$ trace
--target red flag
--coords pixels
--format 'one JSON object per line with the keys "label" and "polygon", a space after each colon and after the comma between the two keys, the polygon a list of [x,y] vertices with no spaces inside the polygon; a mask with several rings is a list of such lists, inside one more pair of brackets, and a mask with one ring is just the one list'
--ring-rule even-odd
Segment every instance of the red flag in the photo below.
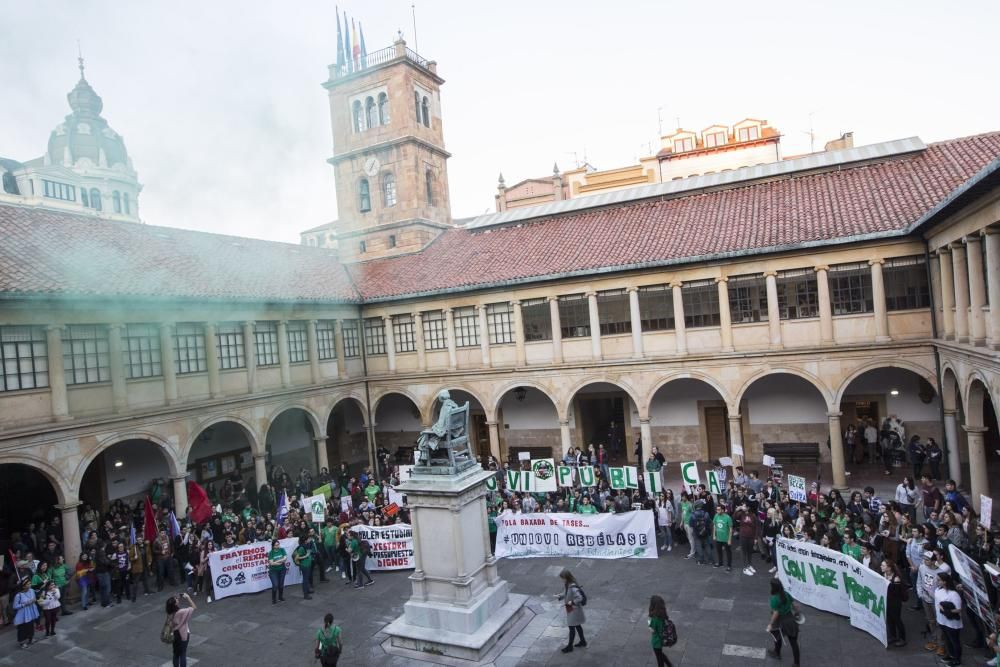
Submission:
{"label": "red flag", "polygon": [[146,540],[151,541],[155,540],[158,535],[157,525],[155,519],[153,507],[149,496],[146,496],[144,506],[144,520],[143,535]]}
{"label": "red flag", "polygon": [[200,485],[193,481],[187,481],[188,506],[191,508],[190,517],[195,524],[200,524],[205,523],[211,518],[212,512],[212,507],[205,491]]}

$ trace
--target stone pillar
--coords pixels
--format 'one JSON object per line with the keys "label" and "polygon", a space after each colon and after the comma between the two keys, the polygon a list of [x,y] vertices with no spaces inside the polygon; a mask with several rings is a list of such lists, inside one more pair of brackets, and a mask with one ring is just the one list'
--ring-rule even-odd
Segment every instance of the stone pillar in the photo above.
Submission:
{"label": "stone pillar", "polygon": [[951,243],[955,302],[955,338],[959,343],[969,343],[969,283],[968,266],[965,247],[961,242]]}
{"label": "stone pillar", "polygon": [[222,398],[219,362],[219,356],[218,341],[216,333],[216,324],[213,322],[207,322],[204,327],[206,355],[206,361],[210,396],[213,398]]}
{"label": "stone pillar", "polygon": [[278,353],[280,370],[280,374],[282,387],[288,387],[292,385],[291,378],[289,352],[287,330],[287,320],[280,320],[277,325],[278,347]]}
{"label": "stone pillar", "polygon": [[720,322],[721,346],[722,352],[730,352],[734,350],[732,331],[732,326],[728,288],[728,279],[724,277],[716,279],[718,293]]}
{"label": "stone pillar", "polygon": [[385,343],[387,358],[388,372],[392,373],[396,373],[396,354],[393,327],[393,320],[391,316],[383,316],[385,336]]}
{"label": "stone pillar", "polygon": [[525,341],[521,303],[519,300],[511,301],[513,310],[513,320],[516,354],[516,359],[515,363],[516,367],[520,368],[526,366],[525,347]]}
{"label": "stone pillar", "polygon": [[109,352],[109,368],[111,380],[113,405],[115,412],[121,412],[127,410],[127,389],[123,353],[122,331],[124,328],[124,324],[110,324],[108,328]]}
{"label": "stone pillar", "polygon": [[591,291],[586,293],[588,304],[590,330],[592,349],[592,359],[597,360],[602,360],[602,347],[599,312],[596,292]]}
{"label": "stone pillar", "polygon": [[329,464],[327,448],[327,436],[322,434],[314,437],[314,441],[316,448],[317,470],[325,468],[329,471]]}
{"label": "stone pillar", "polygon": [[639,422],[640,428],[640,436],[642,444],[641,453],[640,472],[644,471],[644,463],[648,460],[651,453],[652,446],[652,438],[649,418],[644,419],[640,418]]}
{"label": "stone pillar", "polygon": [[941,271],[940,266],[940,258],[935,254],[930,254],[928,271],[930,276],[930,284],[934,307],[934,321],[938,336],[942,336],[944,331],[944,323],[942,305]]}
{"label": "stone pillar", "polygon": [[957,409],[944,409],[944,429],[947,451],[947,456],[948,476],[956,481],[958,485],[962,485],[962,469],[960,458],[958,432]]}
{"label": "stone pillar", "polygon": [[457,367],[457,357],[456,342],[454,326],[454,316],[453,309],[449,308],[444,310],[446,319],[446,336],[449,365],[449,370],[455,370]]}
{"label": "stone pillar", "polygon": [[833,486],[838,489],[845,489],[847,488],[843,440],[840,418],[842,414],[841,412],[828,412],[832,475],[833,479]]}
{"label": "stone pillar", "polygon": [[345,351],[341,321],[339,320],[334,320],[333,325],[335,352],[337,367],[337,373],[338,379],[348,379],[349,375],[345,355]]}
{"label": "stone pillar", "polygon": [[640,359],[644,357],[643,338],[639,300],[639,292],[637,287],[629,287],[628,290],[630,310],[630,318],[632,334],[633,352],[633,358]]}
{"label": "stone pillar", "polygon": [[941,303],[943,324],[942,337],[952,341],[955,337],[955,319],[954,306],[955,302],[954,279],[951,250],[947,246],[937,250],[939,259],[941,291]]}
{"label": "stone pillar", "polygon": [[[731,456],[734,460],[735,465],[742,465],[745,458],[745,451],[743,447],[741,414],[729,414],[728,419],[730,435],[730,452]],[[743,454],[738,454],[737,451],[743,451]]]}
{"label": "stone pillar", "polygon": [[178,395],[173,344],[173,335],[174,327],[173,323],[162,323],[159,329],[161,366],[164,385],[165,397],[167,404],[177,403]]}
{"label": "stone pillar", "polygon": [[963,426],[967,436],[969,455],[970,479],[970,499],[977,513],[980,512],[980,495],[990,495],[987,471],[987,462],[984,438],[987,429],[983,427]]}
{"label": "stone pillar", "polygon": [[675,334],[676,352],[679,356],[687,354],[686,331],[682,293],[682,282],[671,282],[673,307],[675,324]]}
{"label": "stone pillar", "polygon": [[496,458],[498,462],[502,461],[500,448],[499,423],[495,421],[488,421],[487,423],[489,434],[489,446],[491,455]]}
{"label": "stone pillar", "polygon": [[1000,228],[994,227],[988,227],[984,230],[986,247],[988,296],[990,305],[989,310],[988,343],[994,349],[1000,349]]}
{"label": "stone pillar", "polygon": [[258,488],[268,481],[266,463],[266,454],[255,454],[254,457],[255,475],[256,479],[255,481]]}
{"label": "stone pillar", "polygon": [[572,445],[570,430],[570,424],[569,420],[559,420],[560,428],[560,432],[562,451],[564,455]]}
{"label": "stone pillar", "polygon": [[875,330],[875,342],[886,342],[890,341],[886,299],[883,271],[884,259],[874,259],[869,261],[871,273]]}
{"label": "stone pillar", "polygon": [[415,344],[418,360],[418,371],[425,371],[427,366],[426,361],[426,348],[423,325],[422,314],[418,312],[413,313],[414,326]]}
{"label": "stone pillar", "polygon": [[244,363],[247,373],[248,393],[256,393],[258,389],[257,364],[255,340],[255,321],[245,321],[242,325],[244,347]]}
{"label": "stone pillar", "polygon": [[822,344],[834,344],[834,331],[832,317],[832,304],[830,296],[828,276],[828,271],[829,267],[824,265],[815,267],[817,286],[821,339]]}
{"label": "stone pillar", "polygon": [[558,296],[548,297],[550,308],[551,330],[553,353],[553,363],[557,364],[561,364],[563,360],[561,333],[561,322],[558,304]]}
{"label": "stone pillar", "polygon": [[186,484],[187,483],[188,473],[177,476],[170,476],[173,483],[173,493],[175,513],[179,519],[185,518],[188,506],[188,500]]}
{"label": "stone pillar", "polygon": [[487,306],[483,305],[477,305],[477,310],[479,326],[479,332],[482,360],[482,364],[484,368],[489,368],[491,365],[489,328],[487,314]]}
{"label": "stone pillar", "polygon": [[764,272],[765,279],[767,300],[767,308],[769,331],[769,343],[771,348],[778,348],[782,347],[781,327],[776,281],[776,272],[772,271]]}
{"label": "stone pillar", "polygon": [[62,332],[64,328],[62,325],[51,325],[46,327],[47,355],[47,365],[49,377],[49,386],[51,398],[51,409],[53,417],[58,421],[70,419],[68,404],[67,385],[66,386],[62,342]]}
{"label": "stone pillar", "polygon": [[986,306],[986,280],[983,262],[981,238],[978,234],[972,234],[965,238],[967,250],[968,278],[970,286],[970,325],[971,341],[974,345],[983,346],[986,342],[986,326],[984,310]]}
{"label": "stone pillar", "polygon": [[311,382],[314,386],[320,384],[322,380],[320,370],[317,331],[316,332],[317,321],[313,319],[307,321],[307,353],[310,365]]}
{"label": "stone pillar", "polygon": [[61,512],[61,522],[63,529],[63,551],[67,567],[72,571],[81,554],[81,540],[78,509],[82,503],[74,500],[54,507]]}

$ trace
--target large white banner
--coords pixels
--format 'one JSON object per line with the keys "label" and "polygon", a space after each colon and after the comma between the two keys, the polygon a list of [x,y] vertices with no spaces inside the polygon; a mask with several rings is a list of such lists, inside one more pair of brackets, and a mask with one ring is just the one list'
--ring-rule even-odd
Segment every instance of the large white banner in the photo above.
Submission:
{"label": "large white banner", "polygon": [[[214,585],[216,599],[247,593],[252,593],[270,589],[271,585],[268,573],[267,561],[271,546],[270,542],[262,541],[227,549],[217,550],[210,555],[209,566]],[[292,562],[292,554],[298,544],[297,538],[287,538],[279,542],[288,555],[288,568],[285,578],[285,586],[300,584],[302,580],[301,570]]]}
{"label": "large white banner", "polygon": [[357,534],[359,539],[368,541],[371,546],[371,554],[366,562],[366,567],[372,571],[383,570],[408,569],[415,568],[412,525],[407,524],[395,524],[388,526],[368,526],[360,525],[350,528],[351,532]]}
{"label": "large white banner", "polygon": [[885,612],[888,581],[881,575],[849,556],[818,545],[782,538],[777,542],[778,577],[787,591],[796,601],[826,611],[849,617],[851,625],[867,632],[887,647],[887,633]]}
{"label": "large white banner", "polygon": [[543,513],[525,514],[503,513],[497,517],[496,559],[565,556],[609,559],[626,558],[657,558],[654,518],[652,511],[633,511],[620,514]]}

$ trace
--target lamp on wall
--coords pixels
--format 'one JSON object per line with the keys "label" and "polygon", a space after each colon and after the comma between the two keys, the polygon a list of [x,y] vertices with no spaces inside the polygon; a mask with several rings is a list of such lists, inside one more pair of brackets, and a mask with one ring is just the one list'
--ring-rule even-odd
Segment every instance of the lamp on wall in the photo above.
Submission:
{"label": "lamp on wall", "polygon": [[115,468],[119,468],[123,467],[123,461],[120,459],[116,459],[113,464]]}
{"label": "lamp on wall", "polygon": [[519,386],[514,389],[514,394],[517,401],[522,402],[524,401],[527,393],[527,389],[523,386]]}

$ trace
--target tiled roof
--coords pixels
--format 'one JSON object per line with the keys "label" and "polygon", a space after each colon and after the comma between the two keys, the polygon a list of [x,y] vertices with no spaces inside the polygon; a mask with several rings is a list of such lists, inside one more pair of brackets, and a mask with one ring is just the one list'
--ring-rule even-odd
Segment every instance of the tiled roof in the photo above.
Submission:
{"label": "tiled roof", "polygon": [[357,301],[357,295],[344,268],[337,259],[336,251],[309,247],[110,220],[11,205],[0,205],[0,294],[19,296],[65,295],[121,298],[126,297],[158,297],[188,299],[272,301]]}
{"label": "tiled roof", "polygon": [[421,253],[359,263],[348,268],[364,300],[393,298],[451,290],[481,288],[536,280],[548,277],[684,263],[709,258],[769,252],[804,245],[907,233],[912,225],[1000,155],[1000,132],[940,142],[918,153],[816,173],[797,174],[663,200],[642,201],[601,209],[583,211],[486,230],[449,229]]}

